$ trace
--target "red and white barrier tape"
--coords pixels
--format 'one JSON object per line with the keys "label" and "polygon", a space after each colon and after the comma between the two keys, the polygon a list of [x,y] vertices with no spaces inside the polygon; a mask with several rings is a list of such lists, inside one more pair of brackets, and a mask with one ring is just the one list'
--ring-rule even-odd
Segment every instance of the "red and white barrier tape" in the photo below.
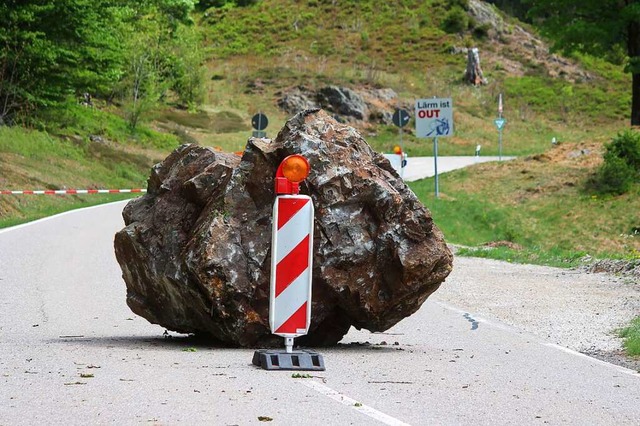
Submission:
{"label": "red and white barrier tape", "polygon": [[68,189],[64,190],[19,190],[15,191],[11,190],[0,190],[0,195],[71,195],[94,194],[102,194],[125,193],[146,193],[147,189]]}

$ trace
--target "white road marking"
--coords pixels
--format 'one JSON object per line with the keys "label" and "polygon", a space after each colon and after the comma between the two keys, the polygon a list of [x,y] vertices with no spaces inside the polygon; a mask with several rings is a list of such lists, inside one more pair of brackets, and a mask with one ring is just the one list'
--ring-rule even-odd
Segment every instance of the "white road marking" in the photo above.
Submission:
{"label": "white road marking", "polygon": [[39,219],[21,224],[6,228],[0,229],[0,234],[16,230],[44,222],[63,216],[74,213],[98,208],[103,207],[107,205],[119,203],[125,203],[131,201],[133,198],[132,199],[122,200],[109,203],[101,204],[83,208],[75,209],[64,212],[51,216],[49,216]]}
{"label": "white road marking", "polygon": [[301,383],[317,392],[343,404],[384,424],[392,426],[409,426],[409,424],[379,411],[371,407],[361,403],[349,397],[338,392],[333,389],[314,380],[302,380]]}

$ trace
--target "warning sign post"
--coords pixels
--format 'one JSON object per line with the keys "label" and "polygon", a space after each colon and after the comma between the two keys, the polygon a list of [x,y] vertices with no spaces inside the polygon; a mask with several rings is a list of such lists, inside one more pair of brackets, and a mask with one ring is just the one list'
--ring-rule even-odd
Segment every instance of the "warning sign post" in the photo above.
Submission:
{"label": "warning sign post", "polygon": [[310,197],[298,194],[278,196],[274,205],[273,216],[271,277],[270,298],[270,325],[272,333],[284,337],[287,352],[291,352],[293,338],[307,334],[310,322],[311,306],[311,270],[314,210]]}
{"label": "warning sign post", "polygon": [[310,326],[311,316],[313,237],[314,210],[312,201],[309,196],[299,194],[299,183],[307,177],[310,168],[307,160],[299,155],[291,155],[283,160],[276,173],[275,184],[276,199],[273,207],[269,322],[272,333],[284,337],[285,350],[259,350],[254,353],[253,364],[269,370],[324,370],[324,362],[321,355],[309,350],[293,351],[294,338],[307,334]]}

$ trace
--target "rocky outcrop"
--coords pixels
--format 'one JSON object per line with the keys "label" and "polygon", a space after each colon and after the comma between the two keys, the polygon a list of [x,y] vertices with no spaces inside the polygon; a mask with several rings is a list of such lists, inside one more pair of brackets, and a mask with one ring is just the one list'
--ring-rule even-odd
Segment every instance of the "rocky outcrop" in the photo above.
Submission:
{"label": "rocky outcrop", "polygon": [[316,98],[315,93],[313,93],[308,89],[303,86],[298,86],[281,93],[279,99],[276,101],[279,108],[288,113],[294,115],[305,110],[318,108],[319,106],[315,98]]}
{"label": "rocky outcrop", "polygon": [[294,115],[307,109],[322,108],[340,122],[348,122],[354,125],[371,124],[392,124],[392,117],[395,109],[401,107],[410,110],[413,106],[405,103],[399,106],[397,94],[391,88],[364,88],[354,89],[337,86],[327,86],[316,89],[312,89],[302,86],[298,86],[279,93],[277,104],[282,110],[290,114]]}
{"label": "rocky outcrop", "polygon": [[[583,69],[577,62],[552,53],[547,43],[538,36],[514,19],[505,19],[504,14],[493,4],[479,0],[469,0],[468,14],[476,25],[476,29],[482,29],[491,42],[486,44],[481,53],[485,70],[503,71],[507,74],[513,76],[521,76],[529,74],[534,68],[537,73],[543,70],[549,77],[561,78],[570,82],[584,82],[596,78]],[[468,48],[455,47],[450,50],[454,54],[468,54]]]}
{"label": "rocky outcrop", "polygon": [[274,201],[273,180],[277,166],[288,154],[304,154],[311,166],[311,173],[300,189],[312,198],[315,208],[312,320],[309,334],[295,342],[312,345],[337,343],[351,326],[381,332],[415,312],[446,278],[452,267],[452,256],[428,211],[398,176],[385,158],[372,150],[355,129],[337,122],[322,111],[313,110],[298,114],[285,125],[275,140],[250,139],[242,158],[193,145],[183,145],[152,170],[146,195],[130,202],[123,211],[126,227],[115,235],[115,250],[127,287],[127,303],[134,312],[166,328],[180,332],[201,334],[235,346],[281,346],[281,339],[270,334],[268,322],[271,224],[272,206]]}
{"label": "rocky outcrop", "polygon": [[320,89],[317,93],[317,99],[321,107],[343,116],[352,117],[358,120],[363,120],[367,115],[367,106],[362,97],[351,89],[334,86],[328,86]]}

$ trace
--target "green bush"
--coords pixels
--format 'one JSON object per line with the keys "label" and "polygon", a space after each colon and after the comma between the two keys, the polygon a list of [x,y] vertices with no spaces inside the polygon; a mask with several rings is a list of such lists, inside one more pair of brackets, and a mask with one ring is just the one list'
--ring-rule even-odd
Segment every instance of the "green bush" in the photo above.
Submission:
{"label": "green bush", "polygon": [[469,0],[448,0],[448,3],[449,7],[453,8],[455,7],[459,7],[465,11],[469,9]]}
{"label": "green bush", "polygon": [[611,157],[603,163],[594,176],[590,180],[588,184],[589,188],[599,193],[606,194],[615,194],[619,195],[628,192],[634,180],[633,170],[623,159],[616,157]]}
{"label": "green bush", "polygon": [[467,13],[459,6],[454,6],[447,12],[442,23],[442,28],[445,32],[450,33],[459,33],[464,31],[468,29],[469,23],[469,17]]}
{"label": "green bush", "polygon": [[605,147],[604,161],[593,177],[591,177],[588,183],[588,187],[593,190],[600,193],[621,195],[629,191],[634,183],[640,181],[640,133],[628,130],[620,134],[609,143]]}
{"label": "green bush", "polygon": [[619,336],[624,339],[624,346],[626,349],[628,354],[634,356],[640,356],[640,317],[636,317],[629,326],[625,328],[620,331]]}
{"label": "green bush", "polygon": [[475,26],[474,24],[472,33],[475,39],[485,39],[488,37],[490,29],[492,28],[490,24],[484,24],[480,25]]}
{"label": "green bush", "polygon": [[200,0],[196,6],[201,10],[205,10],[214,7],[218,8],[228,6],[238,6],[243,7],[252,5],[258,2],[255,0]]}
{"label": "green bush", "polygon": [[634,170],[636,174],[640,174],[640,132],[628,130],[615,137],[610,144],[606,145],[605,160],[616,157],[622,159]]}

